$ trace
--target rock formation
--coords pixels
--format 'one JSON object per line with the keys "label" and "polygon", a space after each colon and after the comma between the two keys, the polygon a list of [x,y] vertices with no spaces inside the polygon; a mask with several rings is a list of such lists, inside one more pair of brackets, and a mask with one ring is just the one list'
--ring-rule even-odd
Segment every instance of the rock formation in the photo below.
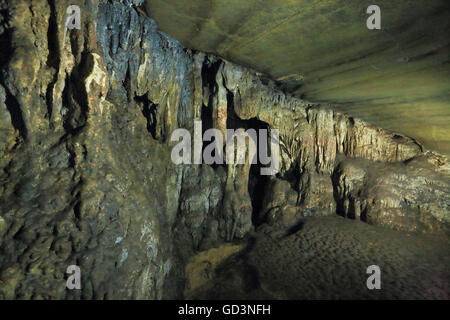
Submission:
{"label": "rock formation", "polygon": [[[71,1],[41,0],[26,1],[13,0],[0,3],[0,155],[0,299],[154,299],[182,297],[185,265],[196,250],[212,248],[219,243],[244,237],[260,223],[291,225],[302,217],[340,214],[346,217],[401,230],[448,233],[450,218],[450,180],[448,163],[444,157],[427,150],[412,138],[382,129],[334,111],[331,106],[307,102],[282,92],[273,81],[215,56],[183,48],[178,41],[158,31],[156,23],[140,11],[141,0],[108,1],[104,0]],[[175,165],[171,160],[171,133],[179,127],[194,132],[194,121],[202,121],[204,129],[251,128],[279,129],[280,135],[280,170],[276,176],[260,176],[254,165]],[[66,290],[66,270],[69,265],[79,265],[82,271],[82,290]],[[65,25],[69,4],[79,4],[82,14],[81,30],[68,30]]]}

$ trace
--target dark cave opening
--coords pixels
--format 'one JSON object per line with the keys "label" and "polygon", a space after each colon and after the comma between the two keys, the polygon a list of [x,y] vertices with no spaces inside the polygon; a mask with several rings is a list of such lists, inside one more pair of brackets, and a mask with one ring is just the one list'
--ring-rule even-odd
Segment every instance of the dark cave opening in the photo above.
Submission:
{"label": "dark cave opening", "polygon": [[136,96],[134,100],[142,105],[142,113],[147,120],[147,128],[148,132],[152,135],[153,139],[158,140],[157,137],[156,132],[157,120],[156,115],[158,107],[158,105],[153,103],[148,97],[148,93],[142,96]]}
{"label": "dark cave opening", "polygon": [[[300,168],[300,164],[298,159],[291,165],[290,169],[285,172],[281,178],[286,181],[290,184],[292,189],[296,191],[298,194],[300,191],[300,182],[302,174],[302,170]],[[297,205],[299,204],[298,202]]]}
{"label": "dark cave opening", "polygon": [[[341,174],[339,165],[334,171],[331,176],[332,183],[333,187],[333,195],[336,205],[336,214],[340,216],[354,220],[359,219],[364,222],[368,221],[367,220],[367,207],[365,207],[360,210],[360,215],[358,219],[355,206],[356,204],[356,199],[351,195],[346,198],[341,196],[338,190],[339,182],[339,178]],[[346,206],[346,201],[348,202]]]}
{"label": "dark cave opening", "polygon": [[339,178],[339,168],[336,168],[332,174],[331,176],[333,188],[333,195],[336,205],[336,214],[342,216],[342,217],[346,217],[346,215],[344,207],[344,200],[340,197],[338,192],[337,187],[339,184],[338,180]]}
{"label": "dark cave opening", "polygon": [[59,70],[61,60],[60,55],[61,57],[60,50],[58,44],[58,25],[55,6],[55,1],[49,1],[50,11],[49,26],[47,34],[47,38],[49,49],[49,54],[46,63],[49,68],[53,68],[55,70],[54,73],[53,78],[47,89],[46,94],[46,98],[48,117],[50,119],[52,118],[53,106],[53,98],[52,93],[58,79],[58,75],[57,70]]}
{"label": "dark cave opening", "polygon": [[211,60],[206,56],[202,66],[201,75],[202,76],[203,90],[209,90],[209,97],[208,106],[212,105],[213,93],[217,91],[217,87],[216,78],[218,71],[222,63],[222,60]]}
{"label": "dark cave opening", "polygon": [[[266,167],[261,164],[259,152],[254,156],[258,157],[256,163],[251,165],[249,174],[248,189],[252,205],[252,223],[254,226],[258,226],[265,222],[264,217],[260,216],[260,211],[262,206],[265,193],[265,188],[271,178],[265,175],[261,175],[261,168]],[[269,125],[255,117],[247,120],[242,120],[236,113],[234,109],[234,96],[232,92],[228,90],[227,95],[227,128],[235,130],[241,128],[245,130],[254,129],[257,133],[257,137],[258,141],[255,141],[258,147],[257,150],[259,150],[259,130],[263,129],[269,131]],[[270,150],[268,142],[267,150]]]}
{"label": "dark cave opening", "polygon": [[[217,90],[216,77],[219,69],[222,62],[221,60],[210,61],[208,57],[206,56],[202,66],[201,74],[203,87],[203,95],[208,94],[208,100],[207,105],[202,104],[201,110],[202,132],[202,138],[206,131],[213,128],[213,100],[214,94]],[[202,150],[202,154],[207,145],[213,142],[211,141],[203,141]],[[211,166],[215,169],[221,165],[214,163]],[[213,155],[215,157],[215,150]]]}
{"label": "dark cave opening", "polygon": [[252,222],[254,226],[259,226],[265,222],[265,218],[260,213],[265,195],[266,187],[270,179],[269,176],[262,175],[260,174],[261,164],[255,164],[251,166],[249,177],[249,192],[251,200],[252,206]]}

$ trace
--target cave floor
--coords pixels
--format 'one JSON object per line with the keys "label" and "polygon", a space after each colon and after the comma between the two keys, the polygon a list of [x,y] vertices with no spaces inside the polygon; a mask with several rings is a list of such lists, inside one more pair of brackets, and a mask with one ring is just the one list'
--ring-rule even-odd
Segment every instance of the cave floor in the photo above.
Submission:
{"label": "cave floor", "polygon": [[[337,216],[306,219],[297,226],[289,230],[276,226],[262,225],[249,237],[248,242],[241,251],[224,260],[210,275],[207,283],[185,298],[190,299],[450,299],[450,262],[449,239],[444,236],[423,235],[392,230]],[[369,290],[365,284],[369,276],[366,272],[369,265],[378,265],[381,270],[381,290]]]}

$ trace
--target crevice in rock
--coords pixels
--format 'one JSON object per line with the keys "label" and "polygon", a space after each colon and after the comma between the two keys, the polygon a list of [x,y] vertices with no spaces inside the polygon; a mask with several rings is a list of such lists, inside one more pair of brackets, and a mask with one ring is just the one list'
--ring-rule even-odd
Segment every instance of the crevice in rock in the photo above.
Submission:
{"label": "crevice in rock", "polygon": [[[128,60],[127,67],[127,68],[125,76],[123,83],[123,86],[125,89],[128,101],[130,101],[132,96],[131,83],[130,64],[130,63]],[[135,102],[137,97],[138,100],[139,99],[142,97],[146,96],[144,94],[143,96],[139,96],[135,97]],[[148,98],[148,93],[147,96]]]}
{"label": "crevice in rock", "polygon": [[[208,95],[208,100],[207,105],[202,105],[201,110],[202,132],[202,137],[206,131],[213,128],[213,103],[214,96],[218,89],[218,86],[216,82],[216,76],[223,61],[219,60],[211,61],[206,55],[201,69],[203,91],[203,95]],[[202,147],[202,152],[211,142],[205,142],[204,140]],[[214,164],[210,165],[215,169],[220,165]]]}
{"label": "crevice in rock", "polygon": [[13,55],[13,49],[11,44],[12,36],[12,30],[8,26],[9,16],[9,12],[6,8],[0,11],[0,26],[3,31],[0,35],[0,46],[3,50],[0,50],[0,68],[3,68],[10,60]]}
{"label": "crevice in rock", "polygon": [[209,95],[208,98],[208,106],[212,106],[212,100],[216,91],[217,93],[217,88],[216,77],[219,69],[222,63],[222,60],[215,60],[211,61],[207,55],[203,63],[201,74],[202,75],[203,91],[208,90]]}
{"label": "crevice in rock", "polygon": [[331,176],[331,180],[333,185],[333,195],[336,205],[336,214],[337,214],[343,217],[346,217],[346,214],[344,204],[344,199],[340,197],[338,190],[339,180],[338,182],[339,176],[339,168],[337,167],[333,172]]}
{"label": "crevice in rock", "polygon": [[67,108],[63,117],[64,121],[63,125],[66,131],[73,134],[77,133],[82,128],[85,126],[88,116],[89,109],[88,104],[88,98],[85,86],[84,85],[84,81],[90,70],[92,70],[94,62],[89,57],[89,52],[83,52],[78,68],[74,69],[72,73],[66,77],[64,90],[63,91],[63,106]]}
{"label": "crevice in rock", "polygon": [[47,33],[47,40],[49,53],[47,57],[47,61],[46,63],[48,67],[54,69],[54,73],[53,78],[47,88],[46,93],[47,115],[49,120],[51,120],[53,108],[53,90],[58,79],[58,73],[60,66],[61,61],[60,54],[60,49],[58,43],[58,24],[57,20],[55,4],[55,0],[47,0],[50,7],[49,27]]}
{"label": "crevice in rock", "polygon": [[[261,175],[261,168],[266,167],[261,164],[259,157],[258,151],[256,155],[257,159],[256,164],[251,164],[248,185],[248,189],[252,205],[252,222],[254,226],[258,226],[265,222],[263,217],[260,216],[260,210],[261,210],[265,193],[265,187],[270,179],[269,176]],[[234,110],[234,96],[231,91],[227,90],[227,128],[237,130],[235,129],[243,128],[244,130],[253,129],[257,132],[257,150],[259,150],[259,130],[262,129],[267,130],[268,134],[268,139],[270,139],[269,129],[269,125],[263,121],[262,121],[257,118],[253,118],[246,120],[241,120]],[[269,150],[269,143],[266,148]]]}
{"label": "crevice in rock", "polygon": [[360,220],[366,223],[367,223],[367,214],[368,208],[366,205],[361,211],[361,213]]}
{"label": "crevice in rock", "polygon": [[142,113],[147,120],[147,128],[148,132],[152,135],[153,139],[158,140],[157,137],[156,133],[157,125],[157,120],[156,116],[158,107],[158,105],[153,103],[148,97],[148,96],[147,92],[145,95],[139,96],[135,96],[134,100],[142,106]]}
{"label": "crevice in rock", "polygon": [[[299,182],[301,175],[300,165],[300,161],[296,159],[291,166],[288,171],[287,171],[281,176],[279,177],[283,180],[286,180],[291,186],[291,188],[297,192],[300,192],[300,182]],[[281,145],[280,143],[280,147],[281,149]]]}
{"label": "crevice in rock", "polygon": [[265,195],[265,188],[269,180],[269,176],[261,175],[260,173],[261,165],[255,164],[251,166],[249,177],[249,192],[252,204],[252,222],[254,226],[258,226],[265,222],[265,217],[261,216],[260,213]]}
{"label": "crevice in rock", "polygon": [[[77,201],[79,202],[76,202],[73,208],[74,215],[76,219],[80,220],[81,218],[81,201]],[[80,198],[80,196],[81,195],[77,194],[77,198]]]}
{"label": "crevice in rock", "polygon": [[8,110],[11,116],[11,121],[13,126],[19,133],[21,137],[25,140],[27,137],[27,130],[20,105],[17,99],[14,97],[6,86],[3,85],[3,81],[2,76],[0,76],[0,83],[4,86],[6,95],[5,103]]}

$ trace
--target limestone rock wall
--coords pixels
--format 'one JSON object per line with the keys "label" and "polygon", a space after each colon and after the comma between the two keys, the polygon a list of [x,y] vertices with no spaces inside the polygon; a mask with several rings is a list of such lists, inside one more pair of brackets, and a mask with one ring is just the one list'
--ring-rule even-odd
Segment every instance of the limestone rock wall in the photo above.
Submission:
{"label": "limestone rock wall", "polygon": [[[140,18],[131,7],[120,4],[100,4],[96,1],[10,1],[2,7],[2,54],[2,74],[0,82],[2,119],[11,119],[2,122],[2,141],[7,141],[3,148],[1,170],[1,224],[0,298],[46,299],[77,298],[91,299],[134,298],[162,298],[168,291],[164,289],[177,262],[173,260],[171,226],[174,222],[177,210],[168,199],[176,196],[179,186],[177,169],[171,166],[169,150],[152,137],[146,115],[145,102],[135,101],[133,96],[122,96],[116,81],[122,81],[120,72],[133,57],[118,57],[113,67],[105,50],[113,54],[118,52],[118,45],[126,49],[124,39],[132,35],[130,44],[139,43],[143,32],[155,32],[155,26]],[[82,29],[69,31],[65,29],[66,9],[70,3],[79,5],[82,13]],[[82,290],[65,290],[66,268],[70,265],[79,265],[82,273]],[[177,75],[176,68],[169,66],[160,75],[168,74]],[[113,24],[104,17],[104,13],[112,17],[122,22]],[[139,59],[144,58],[143,49],[135,47]],[[107,42],[103,37],[106,30],[110,32]],[[167,48],[169,54],[177,55],[175,50]],[[148,40],[163,41],[158,38],[148,36]],[[128,28],[123,35],[121,26]],[[176,93],[169,95],[177,100]],[[159,117],[171,117],[165,113]]]}
{"label": "limestone rock wall", "polygon": [[431,154],[417,157],[406,162],[388,163],[373,163],[359,159],[346,159],[341,161],[337,167],[333,178],[335,182],[335,191],[338,213],[351,218],[360,219],[371,224],[388,226],[392,228],[413,231],[448,232],[448,217],[450,198],[449,181],[450,175],[437,172],[433,164],[435,159]]}
{"label": "limestone rock wall", "polygon": [[[211,248],[219,242],[243,237],[254,228],[254,219],[290,222],[303,216],[341,213],[354,217],[357,211],[346,208],[361,206],[359,216],[366,216],[368,222],[403,228],[446,231],[449,215],[448,205],[449,183],[444,159],[423,152],[422,147],[412,139],[380,129],[317,105],[293,98],[276,89],[273,83],[249,70],[209,55],[184,49],[177,41],[158,31],[155,23],[138,9],[142,1],[56,0],[10,1],[0,3],[0,250],[0,299],[155,299],[181,297],[184,284],[184,265],[194,250]],[[281,169],[278,175],[264,180],[253,172],[249,164],[232,166],[178,165],[172,164],[170,135],[177,127],[193,131],[195,121],[202,120],[204,128],[215,127],[223,131],[229,126],[248,128],[256,124],[280,130]],[[375,178],[366,179],[366,167],[383,166],[384,185],[404,181],[394,200],[377,188]],[[66,290],[66,270],[69,265],[79,265],[82,273],[82,290]],[[79,5],[82,13],[81,30],[65,29],[66,9],[71,4]],[[342,158],[364,158],[364,169],[345,171],[339,164]],[[351,189],[346,185],[349,180],[364,180]],[[393,172],[401,165],[408,167],[399,175]],[[407,179],[415,180],[413,193]],[[249,187],[254,184],[262,186],[260,191]],[[403,216],[399,223],[392,217]]]}
{"label": "limestone rock wall", "polygon": [[[415,139],[376,127],[362,120],[353,118],[332,110],[332,106],[309,103],[285,94],[277,89],[274,82],[262,78],[249,71],[226,62],[225,68],[219,68],[221,82],[217,82],[218,89],[216,95],[220,96],[222,91],[228,92],[229,101],[234,107],[234,112],[242,119],[256,118],[280,130],[280,147],[281,163],[280,172],[275,179],[290,181],[291,189],[277,182],[268,184],[261,215],[268,215],[272,221],[277,217],[292,223],[301,216],[333,214],[337,213],[369,222],[404,230],[441,231],[448,231],[450,179],[446,158],[425,150]],[[342,163],[346,159],[363,159],[372,173],[371,179],[365,180],[365,171],[358,170],[342,171]],[[358,181],[365,186],[366,193],[363,197],[360,187],[350,188],[345,184],[349,181]],[[297,197],[292,196],[293,191],[297,192]],[[357,200],[362,197],[368,198],[364,200]]]}

